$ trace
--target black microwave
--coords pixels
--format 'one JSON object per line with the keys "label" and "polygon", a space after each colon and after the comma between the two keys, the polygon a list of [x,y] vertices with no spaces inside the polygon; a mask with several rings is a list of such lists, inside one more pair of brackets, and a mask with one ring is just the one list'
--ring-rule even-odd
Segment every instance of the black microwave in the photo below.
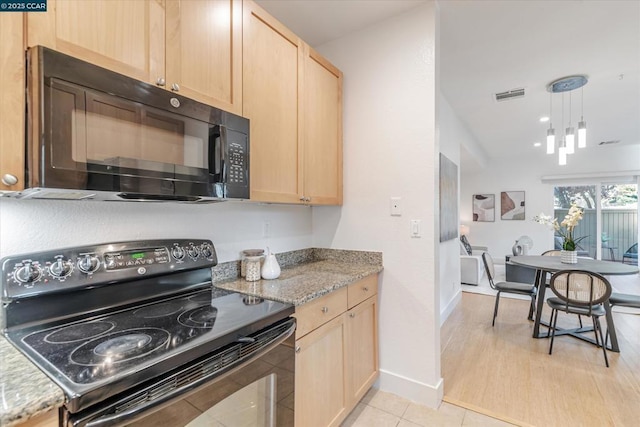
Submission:
{"label": "black microwave", "polygon": [[27,120],[26,175],[27,189],[15,196],[22,198],[205,202],[231,198],[248,199],[250,188],[249,163],[249,120],[144,82],[139,81],[38,45],[27,51]]}

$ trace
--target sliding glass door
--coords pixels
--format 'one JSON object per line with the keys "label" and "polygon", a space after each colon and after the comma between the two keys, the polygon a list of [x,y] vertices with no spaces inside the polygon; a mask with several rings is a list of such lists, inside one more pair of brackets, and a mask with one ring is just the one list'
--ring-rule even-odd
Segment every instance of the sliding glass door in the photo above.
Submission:
{"label": "sliding glass door", "polygon": [[[573,202],[584,210],[584,216],[574,231],[576,237],[586,236],[579,244],[579,255],[614,261],[622,261],[624,254],[637,242],[638,232],[638,184],[607,184],[572,186],[558,186],[554,188],[554,215],[561,223]],[[561,238],[554,236],[554,248],[561,249]]]}
{"label": "sliding glass door", "polygon": [[621,261],[625,252],[637,241],[638,231],[638,189],[637,184],[606,184],[601,186],[601,211],[600,215],[601,225],[601,236],[602,260]]}

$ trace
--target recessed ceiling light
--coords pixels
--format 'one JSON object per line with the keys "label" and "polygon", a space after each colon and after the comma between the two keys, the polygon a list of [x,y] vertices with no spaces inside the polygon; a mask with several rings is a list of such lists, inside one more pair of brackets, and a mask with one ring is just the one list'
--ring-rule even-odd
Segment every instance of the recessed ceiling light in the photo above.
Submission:
{"label": "recessed ceiling light", "polygon": [[540,147],[542,144],[539,142],[535,142],[534,145],[534,147]]}
{"label": "recessed ceiling light", "polygon": [[542,123],[547,122],[549,121],[549,117],[545,116],[544,116],[539,119],[540,123],[541,121]]}

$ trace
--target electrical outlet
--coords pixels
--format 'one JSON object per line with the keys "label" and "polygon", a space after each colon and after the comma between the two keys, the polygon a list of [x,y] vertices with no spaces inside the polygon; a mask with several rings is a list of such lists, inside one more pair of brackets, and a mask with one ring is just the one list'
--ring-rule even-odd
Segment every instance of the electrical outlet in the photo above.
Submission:
{"label": "electrical outlet", "polygon": [[399,197],[391,197],[390,200],[390,215],[393,216],[401,216],[401,198]]}
{"label": "electrical outlet", "polygon": [[271,225],[269,221],[264,221],[263,224],[263,228],[262,232],[263,238],[267,238],[270,237],[271,231]]}

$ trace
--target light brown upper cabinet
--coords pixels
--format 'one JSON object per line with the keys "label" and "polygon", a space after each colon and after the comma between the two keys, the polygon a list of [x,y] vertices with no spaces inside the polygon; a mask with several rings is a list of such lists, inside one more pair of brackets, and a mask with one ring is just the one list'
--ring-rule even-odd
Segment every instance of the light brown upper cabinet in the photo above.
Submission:
{"label": "light brown upper cabinet", "polygon": [[67,0],[49,0],[47,13],[30,13],[27,17],[27,46],[43,45],[114,71],[157,85],[237,114],[241,114],[241,41],[242,29],[241,0],[115,0],[103,1]]}
{"label": "light brown upper cabinet", "polygon": [[0,190],[7,191],[18,191],[24,189],[24,136],[25,76],[25,68],[23,30],[23,13],[0,13],[0,81],[3,82],[2,97],[0,104]]}
{"label": "light brown upper cabinet", "polygon": [[304,196],[310,204],[335,205],[342,205],[342,172],[343,168],[342,151],[342,73],[335,67],[309,47],[305,55],[304,80],[304,97],[305,101],[303,134],[304,148]]}
{"label": "light brown upper cabinet", "polygon": [[243,12],[243,115],[251,120],[251,199],[257,201],[312,204],[342,204],[342,73],[310,48],[302,40],[250,0],[244,0]]}

